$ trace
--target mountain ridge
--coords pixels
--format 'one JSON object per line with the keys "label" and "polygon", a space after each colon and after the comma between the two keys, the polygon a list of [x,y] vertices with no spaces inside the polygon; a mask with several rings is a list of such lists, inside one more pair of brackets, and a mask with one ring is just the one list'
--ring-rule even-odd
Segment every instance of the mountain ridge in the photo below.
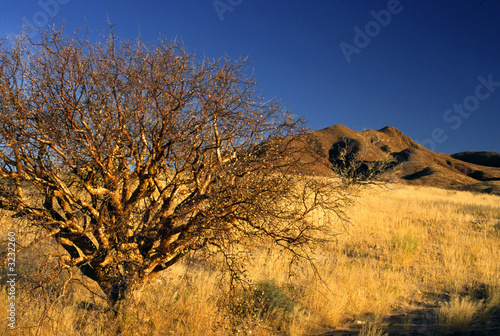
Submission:
{"label": "mountain ridge", "polygon": [[364,171],[378,167],[384,167],[383,171],[379,172],[377,177],[381,180],[413,185],[423,185],[454,189],[492,193],[500,195],[500,153],[488,152],[463,152],[451,155],[442,153],[437,153],[419,144],[399,130],[391,126],[387,126],[379,130],[368,129],[360,132],[351,129],[344,125],[337,124],[323,129],[311,131],[306,134],[308,145],[315,149],[315,156],[317,160],[313,167],[309,168],[305,173],[319,175],[336,175],[332,172],[341,165],[346,167],[363,166]]}

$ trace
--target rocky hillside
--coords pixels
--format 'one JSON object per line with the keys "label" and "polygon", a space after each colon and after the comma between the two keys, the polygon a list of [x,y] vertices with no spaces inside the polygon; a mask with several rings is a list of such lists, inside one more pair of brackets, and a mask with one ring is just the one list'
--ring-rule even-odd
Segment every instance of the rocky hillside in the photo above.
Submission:
{"label": "rocky hillside", "polygon": [[354,171],[358,174],[369,176],[379,171],[378,178],[383,180],[415,185],[425,185],[465,190],[469,190],[500,194],[500,154],[489,152],[465,152],[452,155],[434,152],[420,145],[397,129],[389,126],[379,130],[367,130],[360,132],[354,131],[343,125],[337,125],[307,133],[307,142],[314,150],[317,162],[313,167],[309,167],[304,173],[322,175],[333,175],[332,167],[345,171]]}

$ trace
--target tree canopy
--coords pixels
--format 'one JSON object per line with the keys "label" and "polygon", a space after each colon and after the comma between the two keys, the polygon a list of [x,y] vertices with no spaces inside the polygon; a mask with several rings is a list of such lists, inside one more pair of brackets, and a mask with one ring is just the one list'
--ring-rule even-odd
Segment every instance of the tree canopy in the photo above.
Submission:
{"label": "tree canopy", "polygon": [[42,33],[36,41],[27,38],[1,43],[0,52],[0,207],[43,231],[31,244],[53,237],[68,253],[60,258],[64,264],[79,268],[84,275],[96,281],[112,303],[120,300],[126,293],[175,263],[191,251],[203,249],[222,254],[229,268],[237,275],[238,267],[232,261],[231,248],[243,240],[267,239],[297,257],[307,257],[307,249],[319,239],[319,232],[330,229],[328,221],[311,217],[316,208],[341,214],[345,193],[338,183],[311,177],[307,178],[297,173],[307,147],[302,144],[303,121],[283,110],[280,102],[263,99],[255,81],[246,75],[247,61],[241,60],[199,58],[186,51],[182,44],[163,41],[148,43],[141,41],[119,42],[113,33],[96,42],[80,34],[68,37],[62,29]]}

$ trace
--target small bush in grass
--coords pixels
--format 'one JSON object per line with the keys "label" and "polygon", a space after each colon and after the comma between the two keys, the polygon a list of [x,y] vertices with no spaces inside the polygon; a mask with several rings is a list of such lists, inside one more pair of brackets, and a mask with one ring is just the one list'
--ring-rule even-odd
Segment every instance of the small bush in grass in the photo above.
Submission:
{"label": "small bush in grass", "polygon": [[438,319],[439,325],[444,333],[463,333],[469,328],[475,316],[479,313],[482,308],[482,302],[474,301],[467,297],[462,298],[458,297],[454,297],[452,300],[442,305],[438,311]]}
{"label": "small bush in grass", "polygon": [[253,290],[249,290],[237,297],[231,311],[237,318],[237,323],[259,325],[265,320],[277,322],[287,321],[294,309],[295,305],[291,298],[272,280],[265,280],[257,283]]}
{"label": "small bush in grass", "polygon": [[412,254],[416,252],[418,248],[419,243],[417,238],[411,233],[408,233],[403,236],[400,236],[396,234],[393,234],[390,241],[390,246],[393,251],[397,251],[406,254]]}
{"label": "small bush in grass", "polygon": [[496,235],[500,237],[500,222],[497,223],[493,226],[494,232]]}
{"label": "small bush in grass", "polygon": [[259,282],[253,292],[253,296],[258,309],[260,310],[263,315],[269,315],[278,314],[286,316],[292,312],[294,308],[294,303],[287,295],[283,290],[272,281],[262,281],[264,282]]}
{"label": "small bush in grass", "polygon": [[382,328],[377,327],[379,326],[374,325],[370,325],[362,328],[359,334],[359,336],[388,336],[388,333],[384,333]]}

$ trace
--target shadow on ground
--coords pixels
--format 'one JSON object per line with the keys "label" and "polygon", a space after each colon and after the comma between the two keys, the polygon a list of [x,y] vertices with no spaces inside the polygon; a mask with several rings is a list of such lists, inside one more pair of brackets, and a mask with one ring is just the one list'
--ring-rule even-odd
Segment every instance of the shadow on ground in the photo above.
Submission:
{"label": "shadow on ground", "polygon": [[[462,333],[446,333],[438,326],[437,319],[437,305],[428,305],[420,308],[400,313],[396,313],[387,317],[376,325],[383,331],[380,333],[369,333],[364,335],[376,336],[381,335],[395,336],[444,335],[485,336],[500,336],[500,307],[497,307],[491,311],[487,321],[477,319],[471,325],[469,329]],[[351,323],[344,328],[338,329],[315,335],[316,336],[357,336],[362,334],[362,329],[368,326],[369,322],[357,320]]]}

